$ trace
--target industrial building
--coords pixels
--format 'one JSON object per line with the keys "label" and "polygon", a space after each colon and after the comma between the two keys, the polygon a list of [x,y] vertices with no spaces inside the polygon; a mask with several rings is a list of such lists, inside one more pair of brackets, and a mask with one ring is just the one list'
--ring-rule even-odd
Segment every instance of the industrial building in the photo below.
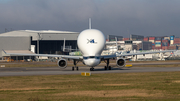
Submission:
{"label": "industrial building", "polygon": [[63,48],[64,38],[66,41],[66,47],[70,48],[69,49],[73,48],[73,49],[77,48],[77,38],[79,34],[79,32],[60,31],[48,30],[35,31],[33,30],[16,30],[18,31],[13,31],[0,34],[0,50],[3,52],[0,52],[0,58],[2,58],[7,56],[9,55],[4,54],[4,52],[2,50],[13,52],[20,53],[30,53],[35,54],[33,53],[46,54],[67,54],[62,52]]}
{"label": "industrial building", "polygon": [[[151,42],[153,44],[148,46],[152,48],[150,49],[157,50],[161,50],[159,49],[168,50],[173,50],[180,49],[180,38],[173,36],[175,35],[165,36],[149,36],[145,37],[140,35],[131,35],[130,38],[123,38],[123,41],[128,41],[130,40],[134,42],[137,41]],[[139,50],[138,48],[137,50]],[[141,51],[141,48],[140,49]]]}
{"label": "industrial building", "polygon": [[[127,40],[125,41],[117,41],[118,46],[118,50],[130,51],[135,50],[151,50],[152,48],[152,42],[144,41],[135,41]],[[106,42],[106,47],[107,49],[114,48],[111,50],[116,51],[117,51],[117,49],[115,50],[116,45],[116,41],[109,41],[111,42]]]}
{"label": "industrial building", "polygon": [[[64,38],[66,41],[66,48],[70,49],[77,49],[77,38],[79,34],[79,32],[60,31],[48,30],[35,31],[33,30],[16,30],[18,31],[13,31],[0,34],[0,51],[1,49],[0,55],[0,59],[5,60],[11,59],[14,60],[25,60],[32,59],[34,60],[38,58],[27,56],[11,56],[6,54],[1,50],[4,50],[9,53],[13,53],[38,54],[57,54],[61,55],[63,54],[67,54],[70,52],[63,52],[63,48]],[[172,50],[180,48],[180,38],[176,38],[175,36],[165,37],[152,37],[154,36],[149,37],[145,37],[137,35],[131,35],[130,38],[123,38],[122,36],[108,35],[107,38],[105,49],[109,49],[103,51],[102,55],[112,54],[112,53],[125,51],[126,52],[138,51],[145,50],[153,50],[165,49],[163,50],[170,49]],[[140,56],[135,57],[134,60],[143,59],[143,58],[148,59],[148,54],[146,57],[142,56],[138,55]],[[149,59],[150,58],[158,57],[154,55],[149,55]],[[118,48],[117,50],[116,43],[116,37],[117,39]],[[46,59],[48,58],[47,56]]]}
{"label": "industrial building", "polygon": [[107,35],[107,40],[105,41],[116,41],[115,37],[116,39],[117,37],[117,41],[122,41],[123,39],[123,37],[122,36],[112,35]]}
{"label": "industrial building", "polygon": [[132,35],[131,33],[130,38],[130,40],[137,41],[142,41],[144,38],[144,36],[140,35]]}
{"label": "industrial building", "polygon": [[152,49],[158,49],[169,50],[173,50],[180,49],[180,45],[179,47],[180,43],[180,38],[175,38],[175,36],[173,35],[169,36],[171,37],[165,36],[160,37],[154,36],[144,38],[144,41],[147,41],[152,42]]}

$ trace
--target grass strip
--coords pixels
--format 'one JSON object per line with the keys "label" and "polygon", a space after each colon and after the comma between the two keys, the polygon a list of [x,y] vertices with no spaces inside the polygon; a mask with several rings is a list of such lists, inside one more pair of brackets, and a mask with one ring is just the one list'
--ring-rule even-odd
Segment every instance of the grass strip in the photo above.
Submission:
{"label": "grass strip", "polygon": [[63,101],[75,101],[79,100],[94,101],[99,101],[109,100],[113,101],[122,100],[133,100],[137,101],[141,100],[148,101],[158,100],[175,101],[180,101],[180,72],[155,72],[153,73],[123,73],[101,74],[92,74],[92,76],[86,77],[80,75],[61,75],[39,76],[26,76],[4,77],[0,77],[0,101]]}

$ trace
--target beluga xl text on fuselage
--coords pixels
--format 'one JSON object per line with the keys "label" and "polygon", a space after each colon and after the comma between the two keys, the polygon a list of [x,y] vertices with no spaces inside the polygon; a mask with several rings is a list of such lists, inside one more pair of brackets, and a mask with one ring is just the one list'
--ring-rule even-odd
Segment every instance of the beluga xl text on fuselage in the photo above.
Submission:
{"label": "beluga xl text on fuselage", "polygon": [[86,65],[90,67],[90,71],[93,71],[95,66],[99,65],[102,62],[100,61],[105,61],[106,65],[105,67],[104,67],[106,71],[107,69],[111,70],[111,66],[109,66],[109,59],[116,58],[116,62],[117,66],[121,67],[125,66],[126,62],[126,60],[122,57],[126,56],[139,55],[144,54],[148,54],[164,52],[172,52],[173,50],[160,51],[146,52],[134,53],[130,53],[122,54],[116,53],[112,55],[101,55],[102,52],[104,48],[106,41],[104,34],[99,30],[95,29],[91,29],[91,22],[90,24],[90,28],[85,30],[80,33],[77,39],[77,43],[78,47],[82,54],[82,56],[78,56],[62,55],[43,54],[29,54],[11,53],[7,53],[4,51],[7,54],[13,55],[32,56],[40,56],[53,57],[57,57],[61,58],[57,63],[60,68],[66,68],[67,66],[67,59],[70,59],[74,61],[74,65],[72,68],[72,70],[77,69],[78,71],[78,67],[76,66],[78,61],[81,61]]}

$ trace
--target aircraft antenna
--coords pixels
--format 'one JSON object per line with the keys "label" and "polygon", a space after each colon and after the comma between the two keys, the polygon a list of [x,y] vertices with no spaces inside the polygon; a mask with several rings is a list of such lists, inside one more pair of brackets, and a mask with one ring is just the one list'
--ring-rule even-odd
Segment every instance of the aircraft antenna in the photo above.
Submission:
{"label": "aircraft antenna", "polygon": [[89,18],[89,29],[91,29],[91,18]]}

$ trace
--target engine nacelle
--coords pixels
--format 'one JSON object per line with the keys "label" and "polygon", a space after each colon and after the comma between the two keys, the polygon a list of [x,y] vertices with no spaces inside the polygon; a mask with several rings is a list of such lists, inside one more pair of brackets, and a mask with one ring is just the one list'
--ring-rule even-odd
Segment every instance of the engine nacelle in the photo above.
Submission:
{"label": "engine nacelle", "polygon": [[118,58],[120,59],[117,59],[116,63],[118,67],[124,67],[126,63],[126,60],[122,58]]}
{"label": "engine nacelle", "polygon": [[67,66],[67,61],[64,59],[60,59],[57,63],[60,68],[66,68]]}

